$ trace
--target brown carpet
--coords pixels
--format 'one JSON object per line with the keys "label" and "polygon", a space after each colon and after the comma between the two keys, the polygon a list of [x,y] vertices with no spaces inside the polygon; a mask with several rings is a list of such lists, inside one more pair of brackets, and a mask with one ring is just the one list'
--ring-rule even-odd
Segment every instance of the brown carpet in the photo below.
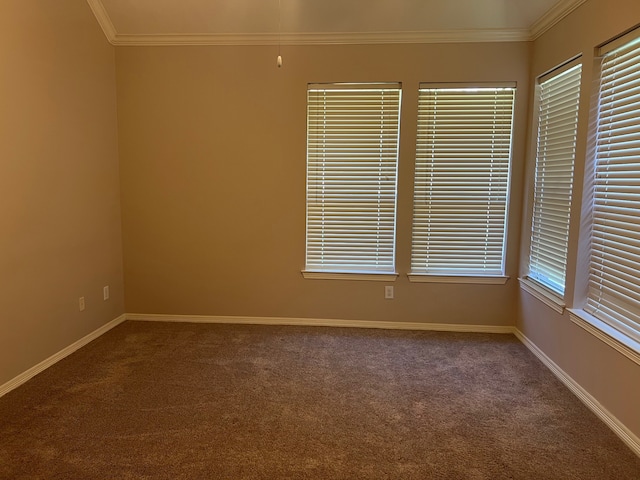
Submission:
{"label": "brown carpet", "polygon": [[320,328],[126,322],[0,399],[0,478],[5,479],[569,479],[640,479],[640,459],[583,405],[513,336],[499,335]]}

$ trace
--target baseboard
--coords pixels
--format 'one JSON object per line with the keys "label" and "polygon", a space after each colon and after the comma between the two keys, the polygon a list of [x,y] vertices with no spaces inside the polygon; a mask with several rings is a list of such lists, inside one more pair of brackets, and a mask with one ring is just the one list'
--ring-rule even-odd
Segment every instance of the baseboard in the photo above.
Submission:
{"label": "baseboard", "polygon": [[514,326],[469,325],[465,324],[445,324],[410,322],[395,322],[351,320],[298,318],[278,317],[256,317],[222,316],[178,315],[150,314],[134,314],[130,313],[126,315],[127,320],[142,321],[171,322],[198,323],[225,324],[279,325],[336,327],[353,328],[386,329],[432,331],[514,334]]}
{"label": "baseboard", "polygon": [[126,315],[122,315],[106,324],[60,351],[26,371],[16,377],[8,382],[0,386],[0,397],[1,397],[23,384],[35,376],[56,363],[94,340],[126,320]]}
{"label": "baseboard", "polygon": [[568,387],[571,392],[575,395],[613,431],[636,455],[640,456],[640,439],[602,405],[579,384],[556,364],[538,347],[519,330],[516,327],[514,333],[519,340],[550,369],[558,379]]}
{"label": "baseboard", "polygon": [[519,330],[511,326],[444,324],[409,322],[393,322],[350,320],[268,317],[203,316],[195,315],[131,314],[123,314],[26,371],[4,384],[0,386],[0,397],[15,389],[46,369],[89,343],[126,320],[198,323],[271,325],[318,326],[352,328],[364,328],[455,332],[513,334],[538,358],[548,367],[557,378],[610,428],[636,455],[640,456],[640,439],[604,407],[590,394],[554,362]]}

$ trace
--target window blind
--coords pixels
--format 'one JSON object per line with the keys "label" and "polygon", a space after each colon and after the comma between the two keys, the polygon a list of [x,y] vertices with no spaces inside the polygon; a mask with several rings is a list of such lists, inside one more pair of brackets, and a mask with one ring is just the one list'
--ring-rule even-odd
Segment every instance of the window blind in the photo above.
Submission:
{"label": "window blind", "polygon": [[593,192],[593,218],[588,299],[585,310],[636,340],[640,339],[640,121],[640,40],[636,38],[605,55],[602,61]]}
{"label": "window blind", "polygon": [[515,87],[437,88],[421,85],[419,93],[418,126],[416,155],[411,269],[413,274],[458,275],[470,276],[501,275],[504,270],[504,247],[509,179],[513,110]]}
{"label": "window blind", "polygon": [[570,68],[541,82],[538,86],[538,124],[532,223],[528,277],[564,296],[566,273],[566,264],[573,179],[582,64]]}
{"label": "window blind", "polygon": [[306,271],[358,273],[394,272],[397,167],[401,89],[399,84],[351,85],[310,85],[308,89],[306,263]]}

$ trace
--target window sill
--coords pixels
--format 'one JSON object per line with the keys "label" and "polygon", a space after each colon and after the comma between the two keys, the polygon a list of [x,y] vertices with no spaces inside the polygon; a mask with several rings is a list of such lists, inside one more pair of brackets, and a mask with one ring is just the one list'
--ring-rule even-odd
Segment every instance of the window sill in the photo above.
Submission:
{"label": "window sill", "polygon": [[461,284],[491,284],[496,285],[505,284],[510,277],[506,276],[443,276],[424,274],[407,274],[409,281],[415,283],[438,283]]}
{"label": "window sill", "polygon": [[608,324],[581,309],[568,309],[570,314],[570,320],[625,356],[640,366],[640,342],[635,340],[615,329]]}
{"label": "window sill", "polygon": [[539,300],[559,314],[563,314],[566,305],[561,297],[540,285],[536,282],[526,277],[522,278],[519,278],[520,288]]}
{"label": "window sill", "polygon": [[391,282],[396,280],[399,274],[395,273],[363,273],[331,272],[302,271],[302,274],[305,279],[336,280],[374,281]]}

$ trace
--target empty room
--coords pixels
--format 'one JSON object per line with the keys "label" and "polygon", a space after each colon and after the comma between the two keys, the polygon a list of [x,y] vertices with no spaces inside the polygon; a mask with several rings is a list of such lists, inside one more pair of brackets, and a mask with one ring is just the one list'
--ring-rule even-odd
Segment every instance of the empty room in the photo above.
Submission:
{"label": "empty room", "polygon": [[0,479],[640,479],[640,1],[626,0],[3,0],[0,18],[0,300]]}

